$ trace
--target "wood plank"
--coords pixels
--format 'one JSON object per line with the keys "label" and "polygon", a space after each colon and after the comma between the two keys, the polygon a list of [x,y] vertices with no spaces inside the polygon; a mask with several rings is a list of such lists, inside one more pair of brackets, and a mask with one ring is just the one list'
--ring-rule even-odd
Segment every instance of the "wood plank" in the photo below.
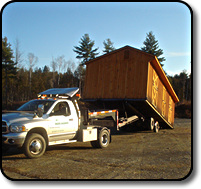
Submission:
{"label": "wood plank", "polygon": [[109,98],[110,84],[110,79],[111,73],[112,69],[111,71],[111,66],[110,62],[111,56],[109,56],[105,59],[105,63],[107,68],[105,71],[105,81],[104,90],[105,88],[104,92],[104,96],[105,98]]}
{"label": "wood plank", "polygon": [[109,85],[108,98],[113,98],[114,89],[115,81],[116,81],[115,77],[115,73],[116,67],[115,69],[116,64],[115,66],[116,58],[116,57],[113,53],[112,57],[111,55],[108,63],[110,64],[110,74]]}
{"label": "wood plank", "polygon": [[102,89],[101,91],[103,83],[102,80],[102,72],[103,70],[102,61],[99,60],[97,63],[98,71],[99,75],[98,73],[98,77],[97,80],[98,78],[96,89],[97,87],[97,91],[96,98],[101,98],[102,93],[101,95],[101,93]]}
{"label": "wood plank", "polygon": [[97,74],[97,65],[95,64],[91,64],[91,67],[92,71],[90,81],[91,79],[91,88],[90,92],[91,90],[90,97],[91,98],[95,98],[96,97],[96,93],[97,79],[98,79]]}
{"label": "wood plank", "polygon": [[157,108],[160,114],[162,114],[162,110],[163,100],[163,85],[159,77],[158,91],[158,103],[156,104],[158,104]]}
{"label": "wood plank", "polygon": [[129,96],[127,94],[128,90],[129,86],[130,88],[129,84],[128,71],[128,65],[129,63],[127,58],[124,62],[125,70],[124,78],[125,76],[124,90],[123,97],[126,98]]}
{"label": "wood plank", "polygon": [[90,98],[91,90],[90,80],[92,72],[91,67],[91,65],[87,65],[87,73],[88,71],[86,78],[87,76],[87,85],[85,93],[85,98],[88,98],[86,99]]}
{"label": "wood plank", "polygon": [[134,95],[133,92],[134,83],[133,76],[134,75],[132,71],[135,69],[134,65],[132,60],[134,59],[130,59],[128,60],[127,71],[127,75],[126,73],[127,79],[126,94],[126,96],[125,97],[129,99],[129,98],[132,99]]}
{"label": "wood plank", "polygon": [[116,75],[115,73],[116,77],[116,82],[114,84],[114,89],[113,98],[117,98],[118,96],[119,89],[120,87],[120,81],[119,83],[120,79],[120,71],[121,73],[120,66],[120,60],[119,56],[121,56],[116,54]]}
{"label": "wood plank", "polygon": [[146,86],[147,90],[146,93],[146,97],[149,101],[150,97],[149,96],[149,92],[150,78],[149,80],[150,76],[150,62],[148,62],[148,66],[147,64],[148,67],[147,71],[148,69],[147,74],[148,74],[147,77],[147,82]]}
{"label": "wood plank", "polygon": [[169,96],[170,96],[168,92],[166,94],[166,117],[165,115],[166,120],[168,120],[168,116],[169,108]]}
{"label": "wood plank", "polygon": [[124,97],[125,83],[125,72],[126,68],[124,64],[124,51],[122,51],[119,56],[118,59],[119,57],[120,65],[119,82],[118,80],[119,84],[118,91],[118,96],[115,98],[122,98],[122,100],[125,96]]}
{"label": "wood plank", "polygon": [[142,56],[142,76],[141,74],[142,81],[140,89],[141,89],[140,98],[146,98],[147,85],[148,71],[148,60],[146,56]]}
{"label": "wood plank", "polygon": [[131,65],[132,63],[131,71],[132,75],[131,73],[131,79],[132,83],[130,87],[131,87],[131,95],[133,95],[129,97],[132,99],[132,98],[136,98],[136,94],[137,88],[136,86],[137,80],[136,76],[137,72],[137,63],[135,53],[133,56],[132,54]]}
{"label": "wood plank", "polygon": [[148,98],[149,102],[151,102],[152,96],[152,84],[153,72],[153,68],[151,64],[149,62],[149,76],[148,81],[149,79],[148,90]]}

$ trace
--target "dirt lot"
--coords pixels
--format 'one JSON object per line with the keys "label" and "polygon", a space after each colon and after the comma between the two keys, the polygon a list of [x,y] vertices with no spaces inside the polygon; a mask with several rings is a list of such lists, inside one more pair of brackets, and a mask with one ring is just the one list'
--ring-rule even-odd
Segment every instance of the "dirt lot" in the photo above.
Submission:
{"label": "dirt lot", "polygon": [[158,134],[150,131],[128,132],[130,133],[123,132],[112,136],[112,142],[108,148],[104,149],[93,149],[89,143],[76,143],[49,147],[45,154],[39,159],[27,159],[20,150],[11,150],[2,156],[2,170],[9,178],[16,179],[180,179],[188,175],[191,168],[191,119],[175,119],[175,128],[172,130],[168,129],[160,130]]}

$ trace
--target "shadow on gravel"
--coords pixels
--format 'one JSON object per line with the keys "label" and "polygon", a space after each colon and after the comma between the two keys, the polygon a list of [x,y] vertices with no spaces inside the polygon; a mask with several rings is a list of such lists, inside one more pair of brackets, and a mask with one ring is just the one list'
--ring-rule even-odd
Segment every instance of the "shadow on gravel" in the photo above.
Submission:
{"label": "shadow on gravel", "polygon": [[[99,149],[95,149],[90,145],[85,143],[79,142],[78,143],[64,144],[56,145],[52,146],[48,146],[46,150],[48,152],[55,151],[59,152],[60,151],[72,151],[87,150],[94,149],[92,150],[97,150]],[[3,151],[2,149],[2,160],[12,160],[23,159],[27,159],[27,157],[23,154],[23,150],[18,148],[11,148],[6,151]],[[153,133],[154,135],[154,132],[150,130],[142,130],[144,129],[139,130],[135,129],[131,128],[133,129],[123,130],[113,133],[110,134],[113,136],[124,135],[128,136],[131,135],[131,136],[138,133]],[[168,131],[165,129],[163,129],[158,132],[165,133]]]}
{"label": "shadow on gravel", "polygon": [[[19,159],[26,159],[26,157],[25,156],[21,157],[17,157],[14,155],[19,155],[23,154],[23,153],[22,149],[16,148],[10,148],[10,149],[6,151],[2,151],[2,160],[12,160],[16,159],[14,160]],[[14,157],[10,157],[11,156],[15,156]],[[8,157],[6,156],[10,156]]]}
{"label": "shadow on gravel", "polygon": [[74,150],[85,150],[94,149],[92,147],[86,146],[71,146],[73,147],[69,146],[65,146],[67,145],[65,144],[62,145],[48,146],[46,150],[47,151],[56,151],[69,150],[73,151]]}
{"label": "shadow on gravel", "polygon": [[[10,148],[10,149],[6,151],[2,151],[2,160],[12,160],[25,159],[29,159],[23,154],[23,150],[18,148]],[[68,146],[65,144],[62,145],[48,146],[46,150],[46,152],[55,151],[63,151],[63,150],[67,151],[70,150],[68,151],[79,150],[86,150],[93,149],[92,147],[86,146]],[[19,156],[20,154],[20,158]]]}

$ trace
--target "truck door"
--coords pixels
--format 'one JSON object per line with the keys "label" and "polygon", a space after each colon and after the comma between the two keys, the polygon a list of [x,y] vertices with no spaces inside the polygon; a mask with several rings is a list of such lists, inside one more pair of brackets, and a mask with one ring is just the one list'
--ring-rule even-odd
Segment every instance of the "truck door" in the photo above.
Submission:
{"label": "truck door", "polygon": [[73,125],[74,120],[71,113],[68,103],[65,101],[62,102],[58,102],[55,106],[49,117],[50,122],[51,122],[49,126],[49,140],[51,141],[55,141],[71,139],[75,136],[77,129],[75,129],[74,123]]}

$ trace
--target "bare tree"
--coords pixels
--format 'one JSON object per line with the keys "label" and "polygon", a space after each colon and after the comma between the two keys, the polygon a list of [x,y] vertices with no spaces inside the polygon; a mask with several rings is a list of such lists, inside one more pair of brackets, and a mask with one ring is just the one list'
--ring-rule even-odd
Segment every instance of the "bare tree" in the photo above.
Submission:
{"label": "bare tree", "polygon": [[56,61],[57,60],[54,60],[53,56],[52,59],[51,64],[53,75],[53,80],[52,78],[53,82],[53,86],[51,87],[55,87],[55,73],[58,65]]}
{"label": "bare tree", "polygon": [[70,64],[72,72],[74,73],[75,71],[76,66],[74,62],[71,62],[71,66]]}
{"label": "bare tree", "polygon": [[71,59],[67,61],[67,70],[69,67],[72,72],[73,73],[74,73],[76,65],[75,64],[72,60],[73,59]]}
{"label": "bare tree", "polygon": [[[71,70],[71,71],[74,76],[75,68],[75,64],[71,59],[67,61],[67,71],[70,70]],[[71,83],[73,87],[74,80],[74,77],[72,75],[71,79]]]}
{"label": "bare tree", "polygon": [[28,59],[29,73],[29,99],[31,96],[31,88],[32,90],[31,85],[32,75],[33,67],[35,66],[38,61],[38,57],[37,57],[32,53],[28,53]]}
{"label": "bare tree", "polygon": [[59,76],[58,79],[58,85],[59,87],[60,79],[60,74],[62,66],[65,61],[64,59],[64,55],[60,56],[56,59],[56,61],[58,65],[59,70],[58,71]]}
{"label": "bare tree", "polygon": [[67,71],[68,66],[69,68],[68,64],[69,66],[69,61],[64,60],[63,62],[63,66],[62,67],[63,73],[66,73]]}
{"label": "bare tree", "polygon": [[23,62],[23,57],[22,56],[23,54],[20,50],[20,42],[18,38],[17,37],[14,43],[15,53],[15,61],[16,65],[18,68],[21,67],[21,63]]}

